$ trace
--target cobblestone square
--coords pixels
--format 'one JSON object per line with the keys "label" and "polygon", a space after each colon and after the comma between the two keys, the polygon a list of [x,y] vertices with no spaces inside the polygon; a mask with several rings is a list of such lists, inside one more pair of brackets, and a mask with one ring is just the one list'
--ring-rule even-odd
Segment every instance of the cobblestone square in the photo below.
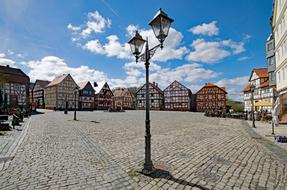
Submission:
{"label": "cobblestone square", "polygon": [[[46,111],[45,114],[33,115],[30,119],[30,125],[24,140],[18,148],[14,158],[0,173],[0,189],[287,189],[287,169],[283,154],[287,155],[284,149],[276,149],[252,133],[246,122],[239,120],[204,117],[202,113],[182,112],[151,112],[152,156],[154,164],[157,169],[154,175],[148,177],[139,173],[144,160],[144,149],[145,111],[128,111],[120,113],[113,113],[96,111],[92,112],[77,112],[78,121],[73,121],[73,111],[65,115],[61,112]],[[277,156],[278,151],[281,151],[281,156]]]}

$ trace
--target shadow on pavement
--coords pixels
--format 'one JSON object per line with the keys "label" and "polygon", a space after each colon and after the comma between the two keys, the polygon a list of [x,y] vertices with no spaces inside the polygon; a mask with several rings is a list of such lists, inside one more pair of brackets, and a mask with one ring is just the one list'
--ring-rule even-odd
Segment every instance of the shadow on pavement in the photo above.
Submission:
{"label": "shadow on pavement", "polygon": [[[155,179],[158,178],[162,178],[167,180],[174,181],[176,183],[183,185],[192,187],[196,187],[202,190],[209,190],[209,189],[197,184],[194,184],[190,182],[188,182],[182,179],[178,179],[173,177],[170,173],[170,172],[165,170],[159,169],[155,169],[155,170],[152,174],[148,175],[146,175],[144,176],[150,177]],[[141,174],[145,175],[143,173]]]}
{"label": "shadow on pavement", "polygon": [[46,114],[44,112],[34,111],[32,111],[31,114],[32,115]]}

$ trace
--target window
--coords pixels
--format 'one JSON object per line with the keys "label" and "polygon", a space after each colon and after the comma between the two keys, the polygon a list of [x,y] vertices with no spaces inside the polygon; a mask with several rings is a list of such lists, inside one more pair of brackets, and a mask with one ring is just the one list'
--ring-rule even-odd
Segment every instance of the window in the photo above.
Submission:
{"label": "window", "polygon": [[268,63],[269,67],[270,66],[274,64],[274,56],[271,57],[267,59]]}
{"label": "window", "polygon": [[275,81],[275,73],[274,72],[270,72],[269,75],[270,82],[271,81]]}
{"label": "window", "polygon": [[273,50],[273,43],[269,43],[267,46],[267,51],[269,51]]}

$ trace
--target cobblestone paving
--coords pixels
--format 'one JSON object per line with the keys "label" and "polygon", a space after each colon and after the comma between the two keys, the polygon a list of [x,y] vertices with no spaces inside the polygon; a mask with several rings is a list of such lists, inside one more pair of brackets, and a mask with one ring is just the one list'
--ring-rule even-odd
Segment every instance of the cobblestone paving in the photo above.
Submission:
{"label": "cobblestone paving", "polygon": [[93,112],[78,112],[79,121],[71,121],[73,117],[71,111],[68,115],[58,112],[49,112],[45,114],[33,116],[31,120],[31,125],[26,137],[8,168],[0,172],[0,189],[117,189],[260,189],[287,189],[287,167],[276,155],[249,134],[240,121],[227,119],[208,118],[199,113],[171,112],[151,112],[152,154],[154,164],[157,169],[153,176],[148,177],[138,173],[144,160],[144,119],[145,113],[141,111],[128,111],[123,113]]}

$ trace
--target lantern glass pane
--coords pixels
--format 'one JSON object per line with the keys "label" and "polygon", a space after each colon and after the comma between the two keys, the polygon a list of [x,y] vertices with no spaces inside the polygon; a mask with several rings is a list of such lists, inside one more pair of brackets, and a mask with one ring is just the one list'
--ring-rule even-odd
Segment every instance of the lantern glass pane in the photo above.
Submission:
{"label": "lantern glass pane", "polygon": [[129,45],[130,43],[130,47],[133,54],[138,55],[141,53],[143,46],[145,42],[145,41],[139,38],[135,37],[130,41]]}
{"label": "lantern glass pane", "polygon": [[170,25],[171,24],[170,20],[166,19],[165,17],[161,17],[162,30],[165,36],[167,36],[169,31]]}
{"label": "lantern glass pane", "polygon": [[160,33],[161,27],[160,21],[161,23],[160,18],[161,17],[157,17],[153,20],[152,24],[152,28],[156,37],[158,37]]}

